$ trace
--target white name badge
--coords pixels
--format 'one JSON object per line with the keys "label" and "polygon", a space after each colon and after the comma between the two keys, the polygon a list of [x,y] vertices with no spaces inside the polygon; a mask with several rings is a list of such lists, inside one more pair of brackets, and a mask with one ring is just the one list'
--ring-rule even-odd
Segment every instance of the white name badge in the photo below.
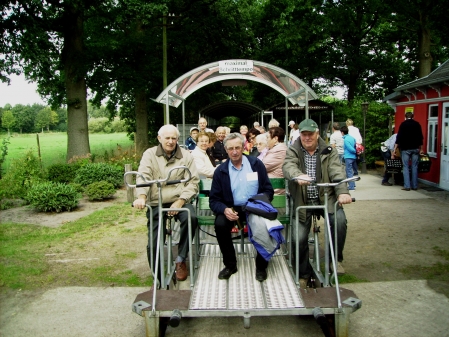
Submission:
{"label": "white name badge", "polygon": [[247,173],[247,181],[257,181],[258,179],[258,174],[257,172],[253,172],[251,173]]}

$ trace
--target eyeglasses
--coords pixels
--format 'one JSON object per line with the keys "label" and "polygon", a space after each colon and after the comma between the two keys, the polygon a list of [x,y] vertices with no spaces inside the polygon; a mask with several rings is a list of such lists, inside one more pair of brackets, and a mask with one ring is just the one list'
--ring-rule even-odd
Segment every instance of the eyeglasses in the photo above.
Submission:
{"label": "eyeglasses", "polygon": [[236,150],[234,151],[241,151],[242,149],[242,147],[241,146],[237,146],[235,147],[227,147],[227,150],[232,152],[232,151]]}

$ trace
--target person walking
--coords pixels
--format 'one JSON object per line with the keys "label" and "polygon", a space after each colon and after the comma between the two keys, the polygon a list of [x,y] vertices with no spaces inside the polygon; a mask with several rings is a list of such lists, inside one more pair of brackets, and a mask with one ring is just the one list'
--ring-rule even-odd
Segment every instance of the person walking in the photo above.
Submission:
{"label": "person walking", "polygon": [[332,126],[333,133],[331,134],[330,139],[330,145],[337,150],[341,162],[343,165],[344,149],[343,145],[344,143],[342,134],[340,130],[340,125],[338,122],[334,122]]}
{"label": "person walking", "polygon": [[[340,128],[344,144],[344,155],[343,153],[345,163],[346,173],[347,179],[359,174],[355,168],[357,167],[356,141],[352,136],[348,134],[348,129],[346,125]],[[355,182],[351,181],[348,185],[350,190],[354,191],[356,188]]]}
{"label": "person walking", "polygon": [[[423,147],[423,135],[421,125],[413,119],[414,117],[413,112],[406,112],[405,115],[406,120],[402,122],[399,128],[396,139],[394,150],[392,154],[392,160],[394,157],[394,153],[398,147],[401,152],[403,167],[404,186],[402,189],[406,191],[414,190],[418,190],[418,173],[419,155],[423,154],[422,145]],[[410,177],[410,170],[411,172],[411,180]]]}
{"label": "person walking", "polygon": [[[394,150],[397,134],[394,134],[384,142],[380,143],[382,144],[381,151],[384,161],[388,160],[392,158],[394,159],[396,157],[391,155],[394,154]],[[390,183],[389,180],[391,178],[392,174],[388,172],[388,171],[385,164],[385,170],[381,185],[384,186],[390,186],[394,185]],[[395,175],[395,185],[397,181],[396,178],[396,173]]]}

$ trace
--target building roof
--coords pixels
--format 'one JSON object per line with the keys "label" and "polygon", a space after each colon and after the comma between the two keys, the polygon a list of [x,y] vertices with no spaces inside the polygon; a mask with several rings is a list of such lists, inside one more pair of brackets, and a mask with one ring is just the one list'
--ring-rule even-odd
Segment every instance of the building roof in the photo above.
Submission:
{"label": "building roof", "polygon": [[443,64],[428,75],[398,87],[393,91],[401,91],[413,88],[421,87],[425,86],[444,82],[449,80],[449,58]]}

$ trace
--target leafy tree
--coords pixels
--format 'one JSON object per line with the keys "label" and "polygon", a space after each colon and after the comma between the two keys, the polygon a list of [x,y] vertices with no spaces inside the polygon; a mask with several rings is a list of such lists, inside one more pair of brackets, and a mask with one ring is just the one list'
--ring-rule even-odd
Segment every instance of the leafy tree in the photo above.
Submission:
{"label": "leafy tree", "polygon": [[68,136],[67,159],[77,156],[85,155],[90,152],[87,123],[86,84],[86,75],[89,68],[86,58],[84,27],[86,19],[92,20],[101,15],[103,10],[113,4],[106,0],[75,0],[27,1],[20,1],[10,2],[3,7],[2,25],[4,29],[0,42],[0,52],[6,57],[0,61],[0,80],[8,81],[7,74],[24,72],[27,79],[38,82],[38,91],[41,95],[49,97],[50,102],[54,108],[66,103],[68,112]]}
{"label": "leafy tree", "polygon": [[11,110],[16,120],[16,122],[15,127],[20,131],[18,132],[23,133],[23,131],[27,132],[31,132],[34,125],[34,120],[35,116],[32,112],[29,105],[26,106],[21,104],[16,104]]}
{"label": "leafy tree", "polygon": [[35,120],[35,124],[37,128],[42,129],[42,134],[43,132],[43,128],[46,127],[48,132],[49,131],[50,125],[55,125],[58,121],[58,116],[56,112],[51,110],[49,107],[46,107],[38,112],[38,113]]}
{"label": "leafy tree", "polygon": [[12,128],[15,124],[16,121],[15,120],[14,116],[11,111],[12,110],[5,110],[7,111],[3,111],[1,119],[2,123],[2,126],[8,130],[8,137],[10,137],[10,128]]}

